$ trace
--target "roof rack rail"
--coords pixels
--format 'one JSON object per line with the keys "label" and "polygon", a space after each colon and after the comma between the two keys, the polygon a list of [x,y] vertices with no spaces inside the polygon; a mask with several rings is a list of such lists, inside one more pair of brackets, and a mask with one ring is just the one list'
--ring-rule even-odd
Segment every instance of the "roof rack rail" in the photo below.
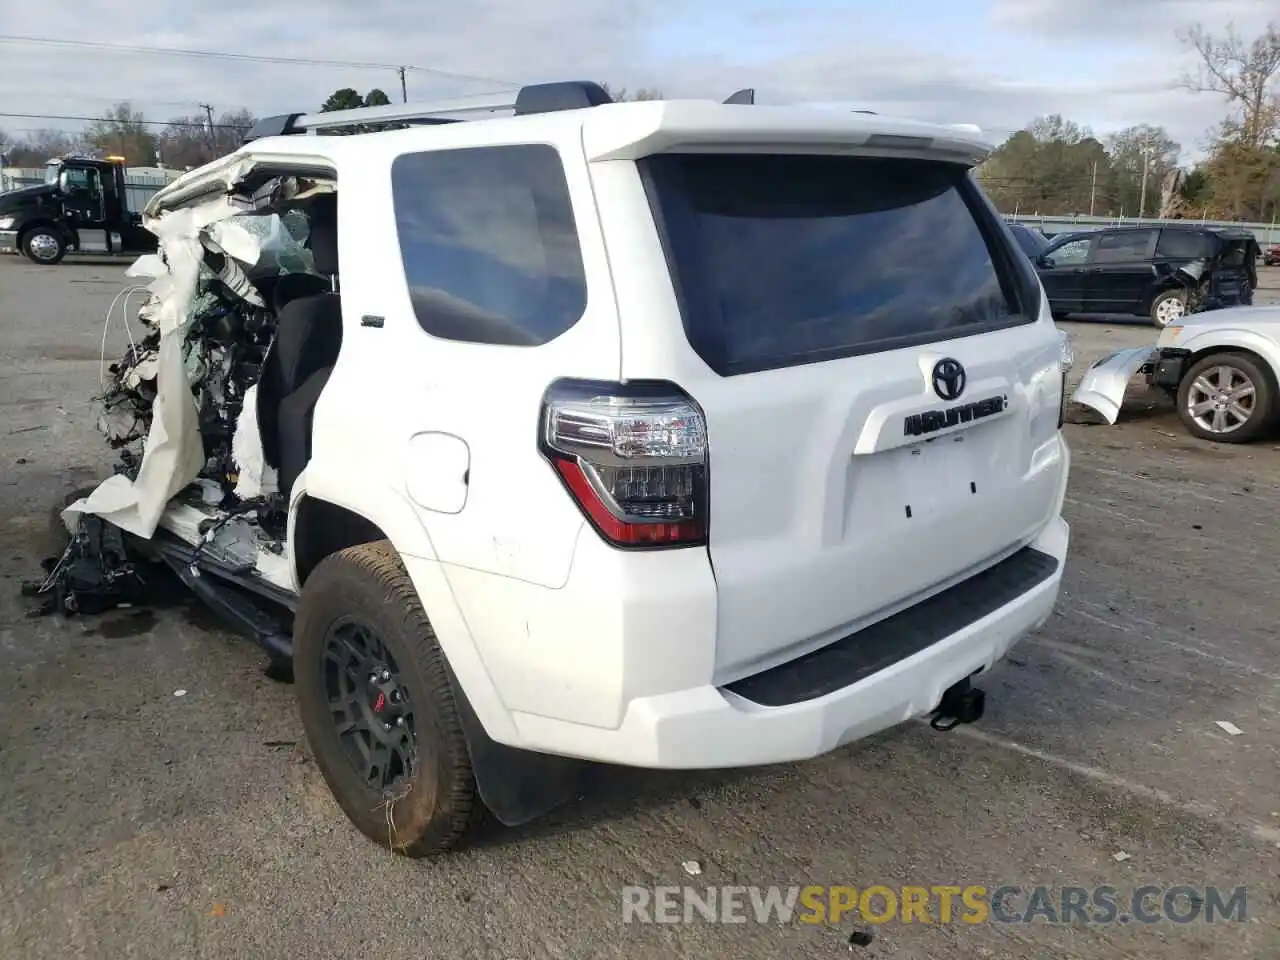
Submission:
{"label": "roof rack rail", "polygon": [[524,86],[514,93],[412,104],[388,105],[309,114],[293,113],[263,118],[257,122],[244,138],[244,144],[265,137],[321,132],[359,126],[386,123],[436,124],[475,119],[474,114],[528,115],[591,107],[613,102],[607,91],[597,83],[586,81],[569,81]]}

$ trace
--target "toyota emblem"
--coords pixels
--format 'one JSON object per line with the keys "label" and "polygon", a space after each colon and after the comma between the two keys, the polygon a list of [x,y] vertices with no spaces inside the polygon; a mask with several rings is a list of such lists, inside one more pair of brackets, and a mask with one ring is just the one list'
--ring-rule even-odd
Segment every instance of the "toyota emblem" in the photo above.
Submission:
{"label": "toyota emblem", "polygon": [[950,358],[944,358],[935,364],[932,371],[932,383],[934,390],[939,397],[946,401],[954,401],[962,395],[966,385],[966,373],[964,368],[957,360]]}

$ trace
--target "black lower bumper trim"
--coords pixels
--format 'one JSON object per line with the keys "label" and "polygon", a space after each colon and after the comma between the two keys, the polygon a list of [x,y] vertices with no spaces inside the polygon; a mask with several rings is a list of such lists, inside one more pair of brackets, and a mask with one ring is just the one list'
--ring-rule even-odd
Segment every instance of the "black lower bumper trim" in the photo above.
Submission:
{"label": "black lower bumper trim", "polygon": [[1003,607],[1053,576],[1059,565],[1056,558],[1027,546],[1000,562],[930,598],[815,651],[784,664],[729,684],[722,688],[760,705],[774,707],[812,700],[840,690],[925,649]]}

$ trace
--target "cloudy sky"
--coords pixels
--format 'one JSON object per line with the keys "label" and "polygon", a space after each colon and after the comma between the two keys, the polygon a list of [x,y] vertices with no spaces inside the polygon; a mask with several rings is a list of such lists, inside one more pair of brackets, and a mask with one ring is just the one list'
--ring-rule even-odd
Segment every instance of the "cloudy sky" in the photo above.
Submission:
{"label": "cloudy sky", "polygon": [[[92,0],[0,1],[0,114],[96,115],[115,100],[129,99],[151,119],[168,119],[210,102],[218,112],[245,106],[259,115],[314,108],[336,87],[383,88],[398,100],[398,79],[391,69],[269,63],[59,47],[1,38],[22,36],[380,64],[409,64],[410,100],[501,90],[505,84],[582,77],[630,87],[657,86],[668,95],[725,96],[739,87],[755,86],[760,102],[846,102],[887,113],[981,125],[999,139],[1043,113],[1059,112],[1102,133],[1140,122],[1162,123],[1192,156],[1224,109],[1220,99],[1179,89],[1178,78],[1195,65],[1175,40],[1178,27],[1201,20],[1214,29],[1232,21],[1251,36],[1276,9],[1274,0],[742,0],[477,0],[467,3],[432,0],[238,0],[153,6]],[[74,127],[69,122],[0,115],[0,129],[15,135],[41,127]]]}

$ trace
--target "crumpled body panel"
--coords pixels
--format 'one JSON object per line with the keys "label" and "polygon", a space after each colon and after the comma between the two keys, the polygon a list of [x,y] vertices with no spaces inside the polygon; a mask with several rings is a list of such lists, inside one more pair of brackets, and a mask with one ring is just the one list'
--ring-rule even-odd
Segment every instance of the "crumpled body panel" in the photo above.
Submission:
{"label": "crumpled body panel", "polygon": [[[69,506],[62,515],[70,530],[75,528],[79,514],[93,514],[144,540],[151,538],[174,497],[210,470],[208,430],[220,411],[234,420],[240,416],[227,393],[235,364],[229,343],[208,335],[209,318],[228,315],[230,302],[250,311],[265,309],[264,300],[246,274],[246,267],[264,263],[279,270],[306,266],[305,262],[293,263],[303,247],[282,225],[279,216],[256,217],[222,197],[196,206],[167,212],[148,220],[148,227],[158,236],[160,253],[141,256],[129,270],[130,277],[146,278],[150,297],[138,313],[138,319],[151,333],[113,366],[99,425],[113,448],[143,440],[141,462],[101,483],[89,496]],[[258,497],[273,490],[271,471],[262,462],[256,428],[240,430],[234,454],[250,463],[249,476],[236,494]],[[204,290],[211,277],[221,284],[221,298]],[[255,415],[251,404],[244,413]]]}
{"label": "crumpled body panel", "polygon": [[1117,421],[1126,391],[1131,380],[1154,355],[1156,348],[1151,346],[1132,348],[1116,352],[1097,361],[1087,370],[1073,394],[1073,400],[1098,412],[1112,425]]}

